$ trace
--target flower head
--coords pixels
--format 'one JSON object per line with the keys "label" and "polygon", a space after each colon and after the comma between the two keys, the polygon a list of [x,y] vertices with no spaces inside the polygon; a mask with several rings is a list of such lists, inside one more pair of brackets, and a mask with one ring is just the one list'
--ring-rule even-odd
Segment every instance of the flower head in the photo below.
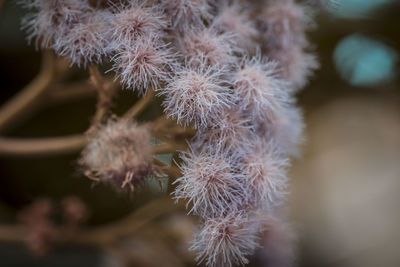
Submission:
{"label": "flower head", "polygon": [[260,226],[258,218],[243,212],[237,213],[233,212],[225,216],[211,218],[207,218],[203,223],[201,231],[195,236],[191,249],[197,252],[197,256],[196,260],[200,262],[205,261],[207,266],[230,266],[238,264],[248,264],[247,256],[252,255],[257,245],[259,239],[258,235],[260,230]]}
{"label": "flower head", "polygon": [[107,51],[110,40],[107,35],[108,24],[107,15],[103,12],[97,12],[85,17],[85,19],[75,25],[67,32],[66,32],[62,38],[57,38],[53,46],[54,50],[61,56],[69,57],[73,63],[80,67],[81,65],[85,66],[89,63],[100,63],[102,59],[107,53]]}
{"label": "flower head", "polygon": [[216,153],[191,151],[181,155],[183,162],[181,166],[183,175],[174,183],[179,183],[174,193],[176,199],[188,199],[188,203],[191,203],[192,207],[189,212],[203,216],[210,215],[220,215],[238,210],[243,204],[246,193],[242,183],[243,177],[235,171],[227,155]]}
{"label": "flower head", "polygon": [[167,71],[170,66],[174,65],[174,55],[166,45],[152,38],[147,38],[130,47],[126,47],[118,54],[114,58],[113,70],[117,72],[122,84],[131,89],[137,90],[141,93],[145,93],[151,87],[158,87],[160,80],[166,79],[167,75]]}
{"label": "flower head", "polygon": [[145,177],[152,173],[152,146],[150,142],[151,137],[150,130],[145,126],[140,126],[133,122],[122,119],[118,121],[111,120],[105,125],[100,128],[95,136],[89,140],[88,144],[82,153],[81,159],[78,161],[85,171],[85,174],[103,182],[109,183],[118,190],[132,191],[142,184]]}
{"label": "flower head", "polygon": [[26,7],[32,9],[32,8],[38,10],[34,13],[29,14],[22,20],[22,27],[27,30],[29,42],[30,41],[35,38],[36,46],[42,48],[49,48],[54,41],[63,38],[64,34],[68,32],[74,25],[81,21],[82,17],[84,16],[84,12],[90,9],[89,2],[77,0],[60,0],[56,1],[38,0],[28,1],[30,0],[25,0],[20,2]]}
{"label": "flower head", "polygon": [[177,118],[178,123],[188,124],[193,123],[195,128],[199,128],[204,127],[211,118],[217,118],[222,116],[224,109],[230,105],[232,97],[228,84],[223,77],[224,71],[219,67],[211,66],[207,66],[203,63],[194,67],[190,62],[187,66],[177,69],[174,76],[170,78],[167,87],[159,94],[165,95],[165,99],[163,103],[166,113],[170,116]]}
{"label": "flower head", "polygon": [[262,11],[260,16],[258,18],[258,23],[261,29],[261,38],[264,45],[269,49],[286,48],[298,45],[304,46],[308,44],[303,32],[312,24],[312,20],[302,5],[296,3],[292,0],[273,0],[268,3]]}
{"label": "flower head", "polygon": [[242,8],[237,2],[232,5],[224,5],[219,15],[215,18],[214,23],[215,27],[221,31],[233,34],[233,38],[238,46],[243,49],[247,49],[255,47],[255,43],[254,39],[258,36],[258,31],[255,25],[251,19],[250,21],[249,15]]}
{"label": "flower head", "polygon": [[189,28],[203,26],[205,21],[209,21],[212,17],[211,12],[211,8],[207,0],[161,0],[161,7],[166,13],[171,20],[172,27],[177,29],[185,33]]}
{"label": "flower head", "polygon": [[303,87],[307,84],[309,78],[319,66],[318,60],[314,54],[305,51],[299,47],[294,46],[288,49],[282,49],[272,50],[269,54],[270,58],[278,62],[281,70],[280,75],[290,83],[292,88],[295,92]]}
{"label": "flower head", "polygon": [[289,165],[289,159],[281,152],[279,147],[273,142],[266,142],[258,137],[251,145],[239,165],[241,170],[246,178],[246,185],[249,186],[250,201],[256,208],[260,208],[267,210],[280,204],[286,194],[287,182],[286,169]]}
{"label": "flower head", "polygon": [[216,65],[223,66],[236,62],[237,58],[233,54],[240,50],[234,46],[234,40],[232,34],[228,33],[218,33],[215,28],[205,28],[199,31],[196,27],[187,31],[184,36],[181,36],[178,40],[178,47],[183,56],[193,64],[201,64],[204,62],[208,65],[212,66]]}
{"label": "flower head", "polygon": [[212,151],[241,151],[243,147],[245,147],[252,138],[253,131],[253,127],[248,119],[244,118],[241,113],[234,106],[225,110],[223,118],[212,118],[205,127],[201,128],[196,134],[193,144],[194,147]]}
{"label": "flower head", "polygon": [[289,88],[289,84],[283,80],[279,78],[277,63],[268,60],[258,55],[252,58],[253,59],[245,58],[242,62],[241,66],[234,75],[233,79],[234,89],[234,93],[237,97],[239,103],[238,106],[252,117],[258,119],[275,116],[275,114],[280,112],[284,105],[291,101],[288,94]]}
{"label": "flower head", "polygon": [[131,1],[126,5],[118,6],[114,7],[112,15],[110,19],[110,26],[109,30],[115,45],[118,47],[121,46],[131,46],[137,41],[141,41],[142,38],[149,38],[149,36],[160,38],[163,36],[162,31],[167,27],[167,23],[163,14],[155,7],[149,7],[145,6],[145,0],[142,4],[135,0],[136,1]]}
{"label": "flower head", "polygon": [[278,116],[274,117],[269,120],[257,121],[255,128],[257,135],[269,141],[273,140],[279,146],[281,151],[291,155],[297,156],[299,153],[298,147],[304,140],[303,134],[304,124],[303,117],[302,113],[300,109],[294,106],[286,106],[286,108],[281,110]]}

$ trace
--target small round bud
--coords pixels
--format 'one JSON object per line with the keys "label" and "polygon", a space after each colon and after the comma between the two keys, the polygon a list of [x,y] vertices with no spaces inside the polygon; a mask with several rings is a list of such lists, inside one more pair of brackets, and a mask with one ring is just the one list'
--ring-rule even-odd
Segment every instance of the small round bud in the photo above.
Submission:
{"label": "small round bud", "polygon": [[134,122],[122,119],[117,121],[111,120],[105,125],[99,128],[95,136],[89,140],[89,143],[83,151],[79,162],[83,169],[85,174],[90,178],[96,179],[110,184],[119,191],[133,191],[143,184],[144,178],[153,173],[152,162],[152,146],[150,142],[151,136],[150,130],[145,126],[139,126]]}

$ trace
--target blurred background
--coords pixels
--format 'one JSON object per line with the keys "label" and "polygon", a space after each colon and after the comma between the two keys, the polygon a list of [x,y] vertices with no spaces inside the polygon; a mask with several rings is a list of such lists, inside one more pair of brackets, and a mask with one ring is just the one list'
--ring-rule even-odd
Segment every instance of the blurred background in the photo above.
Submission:
{"label": "blurred background", "polygon": [[[318,27],[310,36],[320,61],[321,66],[310,83],[298,96],[299,104],[304,110],[307,140],[302,148],[303,156],[294,160],[290,175],[292,183],[289,204],[292,224],[297,234],[298,266],[343,266],[347,267],[400,266],[400,73],[399,69],[400,39],[400,0],[337,0],[338,8],[318,12],[316,19]],[[87,227],[102,225],[122,218],[159,193],[147,188],[132,198],[119,195],[106,186],[100,185],[93,188],[91,181],[81,176],[76,170],[78,154],[53,157],[26,157],[22,158],[0,157],[0,224],[13,224],[19,211],[36,199],[46,197],[58,205],[70,196],[76,196],[86,205],[88,212]],[[41,55],[26,43],[24,32],[20,30],[20,20],[25,12],[13,1],[0,1],[0,102],[4,103],[36,75],[40,67]],[[55,136],[85,132],[95,109],[96,99],[94,93],[82,98],[60,103],[45,105],[18,124],[7,129],[7,135],[15,137],[32,137]],[[58,246],[45,258],[34,257],[22,244],[0,242],[0,252],[1,266],[120,266],[114,255],[90,247]],[[159,243],[159,251],[132,239],[132,253],[138,257],[153,258],[153,263],[138,261],[132,266],[187,266],[195,263],[182,265],[176,255]],[[194,222],[181,211],[172,216],[156,222],[159,228],[174,229],[182,240],[189,240]],[[124,90],[118,100],[122,110],[135,101],[137,96]],[[145,120],[153,115],[149,112],[138,119]],[[183,252],[187,248],[172,248]],[[252,266],[262,266],[255,261]],[[153,112],[159,112],[155,104]],[[77,73],[80,78],[87,74]]]}

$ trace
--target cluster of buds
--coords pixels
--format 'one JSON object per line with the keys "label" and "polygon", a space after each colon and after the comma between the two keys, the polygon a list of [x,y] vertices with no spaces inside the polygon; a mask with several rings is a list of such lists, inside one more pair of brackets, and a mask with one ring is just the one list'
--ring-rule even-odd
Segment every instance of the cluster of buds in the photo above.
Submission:
{"label": "cluster of buds", "polygon": [[19,219],[26,228],[27,230],[26,240],[25,240],[28,247],[35,255],[40,256],[46,255],[54,242],[60,234],[61,230],[64,236],[66,233],[78,230],[86,221],[88,213],[87,208],[83,202],[78,198],[74,196],[70,196],[63,199],[61,207],[62,222],[61,226],[56,224],[54,218],[56,211],[54,203],[48,199],[36,199],[31,205],[24,208],[19,215]]}
{"label": "cluster of buds", "polygon": [[[137,0],[90,3],[86,0],[25,0],[24,5],[37,11],[25,19],[24,24],[29,34],[39,47],[53,49],[58,55],[69,57],[72,63],[84,67],[89,64],[111,63],[115,76],[125,87],[142,94],[154,91],[162,98],[165,114],[184,127],[190,126],[197,130],[194,138],[189,141],[189,150],[181,154],[180,170],[182,175],[175,182],[174,198],[188,200],[189,213],[202,217],[202,228],[195,237],[192,247],[198,254],[198,260],[203,261],[209,266],[231,266],[235,264],[246,264],[258,245],[261,233],[265,230],[267,220],[284,204],[288,183],[286,170],[290,163],[289,158],[297,152],[296,146],[301,142],[303,125],[301,112],[296,106],[295,95],[306,83],[318,64],[304,32],[313,26],[308,7],[293,0],[237,1],[201,0]],[[145,177],[152,173],[152,153],[149,130],[128,120],[110,121],[104,126],[100,126],[84,151],[80,163],[84,166],[87,175],[109,183],[119,189],[132,189],[142,184]]]}

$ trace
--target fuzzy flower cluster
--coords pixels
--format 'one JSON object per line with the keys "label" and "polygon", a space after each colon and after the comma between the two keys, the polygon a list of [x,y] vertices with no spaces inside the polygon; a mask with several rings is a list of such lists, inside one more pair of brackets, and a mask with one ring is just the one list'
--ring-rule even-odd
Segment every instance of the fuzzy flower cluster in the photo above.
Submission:
{"label": "fuzzy flower cluster", "polygon": [[122,119],[118,121],[110,119],[107,124],[97,129],[96,134],[90,140],[88,144],[82,153],[82,156],[79,162],[87,176],[99,181],[111,184],[116,190],[132,192],[144,183],[144,178],[153,173],[152,158],[151,134],[146,125],[139,126],[135,122],[127,121]]}
{"label": "fuzzy flower cluster", "polygon": [[[301,142],[303,125],[301,112],[296,106],[295,93],[305,85],[318,64],[304,32],[313,26],[309,9],[293,0],[243,1],[199,0],[145,0],[111,1],[107,4],[92,5],[86,0],[24,0],[25,6],[35,11],[26,18],[23,25],[38,47],[53,49],[58,55],[68,57],[73,64],[84,67],[89,64],[111,64],[118,80],[126,87],[143,94],[152,89],[163,99],[163,107],[167,116],[176,119],[178,124],[196,129],[196,135],[189,141],[190,149],[181,154],[180,168],[183,175],[175,181],[175,199],[187,199],[189,212],[202,218],[201,230],[196,234],[192,247],[198,254],[197,260],[211,266],[231,266],[237,264],[246,264],[258,245],[260,235],[265,229],[265,217],[284,204],[288,183],[286,169],[290,164],[289,157],[297,153],[297,145]],[[108,121],[90,141],[83,154],[81,162],[87,173],[97,179],[108,182],[121,189],[136,188],[150,172],[152,156],[149,131],[144,127],[128,121]]]}

